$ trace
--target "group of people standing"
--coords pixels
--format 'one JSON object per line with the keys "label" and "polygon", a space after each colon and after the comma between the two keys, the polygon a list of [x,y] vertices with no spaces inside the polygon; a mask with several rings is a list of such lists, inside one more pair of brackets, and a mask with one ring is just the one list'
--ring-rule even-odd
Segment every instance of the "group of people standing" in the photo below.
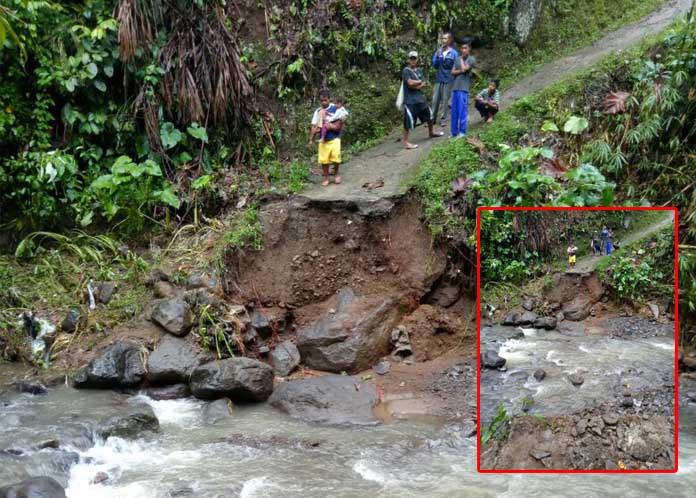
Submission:
{"label": "group of people standing", "polygon": [[[446,32],[441,35],[441,47],[434,52],[432,58],[432,67],[436,69],[435,84],[432,94],[432,106],[428,105],[423,89],[426,85],[426,80],[420,65],[419,55],[415,50],[408,53],[408,62],[402,73],[404,121],[403,144],[406,149],[414,149],[419,146],[409,141],[410,130],[420,122],[427,125],[430,137],[444,137],[448,110],[450,115],[450,137],[463,137],[467,131],[469,94],[472,84],[473,70],[476,66],[476,59],[471,53],[471,44],[467,41],[460,41],[458,52],[454,45],[455,39],[451,33]],[[497,80],[492,80],[476,97],[475,106],[485,122],[491,122],[500,105],[500,93],[498,89],[499,84]],[[440,129],[434,132],[434,126],[439,120]]]}
{"label": "group of people standing", "polygon": [[[469,94],[472,84],[473,71],[476,66],[476,59],[471,53],[471,44],[467,41],[459,41],[459,51],[454,47],[455,41],[452,33],[446,32],[441,35],[441,46],[432,55],[432,66],[436,70],[435,83],[432,94],[432,106],[428,105],[424,91],[427,81],[421,68],[417,51],[408,52],[408,64],[402,69],[403,121],[403,146],[409,150],[419,147],[408,140],[410,132],[419,122],[427,125],[430,137],[444,137],[448,111],[450,115],[450,137],[463,137],[467,131]],[[332,174],[337,185],[341,183],[339,169],[341,162],[341,138],[348,116],[344,98],[331,96],[329,90],[321,89],[319,96],[321,106],[316,109],[312,117],[309,145],[314,148],[315,137],[320,137],[318,145],[318,161],[322,169],[322,186],[329,186]],[[499,80],[491,80],[487,86],[476,95],[475,106],[486,123],[492,121],[500,106]],[[439,119],[440,128],[435,132],[434,126]]]}
{"label": "group of people standing", "polygon": [[[605,225],[599,233],[596,231],[592,234],[591,245],[593,256],[610,255],[614,246],[612,239],[613,237],[613,232]],[[568,261],[571,268],[574,268],[576,263],[576,257],[578,250],[577,246],[572,242],[570,242],[567,248]]]}

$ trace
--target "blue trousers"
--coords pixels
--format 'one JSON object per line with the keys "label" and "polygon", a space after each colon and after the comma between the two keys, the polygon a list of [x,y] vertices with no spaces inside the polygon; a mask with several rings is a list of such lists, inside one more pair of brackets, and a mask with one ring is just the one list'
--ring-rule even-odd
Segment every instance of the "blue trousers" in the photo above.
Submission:
{"label": "blue trousers", "polygon": [[451,124],[450,128],[452,137],[457,137],[455,136],[466,134],[467,130],[468,110],[468,91],[455,90],[452,94],[451,119]]}
{"label": "blue trousers", "polygon": [[612,250],[612,245],[610,241],[607,241],[606,244],[606,255],[607,255],[611,254]]}

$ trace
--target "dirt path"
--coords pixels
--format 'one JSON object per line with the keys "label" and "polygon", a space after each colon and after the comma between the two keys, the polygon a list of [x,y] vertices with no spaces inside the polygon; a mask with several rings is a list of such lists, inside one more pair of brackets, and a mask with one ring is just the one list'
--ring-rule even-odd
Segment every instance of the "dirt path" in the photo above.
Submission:
{"label": "dirt path", "polygon": [[[343,174],[343,184],[321,187],[318,183],[308,188],[302,195],[315,202],[337,204],[359,209],[363,214],[375,214],[389,210],[392,204],[390,200],[401,196],[408,190],[408,180],[415,174],[420,163],[425,160],[433,145],[443,142],[446,138],[428,139],[425,127],[421,126],[412,133],[412,141],[421,145],[417,150],[405,151],[398,140],[402,130],[397,130],[388,135],[382,143],[351,158],[342,168]],[[503,108],[520,98],[531,94],[557,81],[563,76],[590,66],[606,55],[625,49],[639,42],[642,38],[656,34],[689,10],[692,0],[671,0],[640,21],[626,26],[608,34],[596,42],[568,56],[542,66],[538,71],[502,92],[502,104]],[[469,112],[469,123],[473,128],[481,122],[472,105]],[[380,179],[384,181],[384,187],[371,190],[365,189],[363,185]]]}
{"label": "dirt path", "polygon": [[[643,239],[655,233],[668,224],[673,222],[674,218],[674,214],[671,210],[666,217],[658,222],[653,224],[638,231],[634,232],[620,240],[622,245],[627,245],[639,240]],[[594,271],[598,264],[602,261],[602,257],[597,257],[592,255],[588,255],[578,259],[575,268],[566,270],[565,274],[585,274]]]}

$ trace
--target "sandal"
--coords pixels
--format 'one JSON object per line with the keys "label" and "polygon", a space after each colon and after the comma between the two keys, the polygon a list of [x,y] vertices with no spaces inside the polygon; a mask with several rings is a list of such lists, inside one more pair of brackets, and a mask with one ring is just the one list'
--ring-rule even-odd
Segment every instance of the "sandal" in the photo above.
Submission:
{"label": "sandal", "polygon": [[415,149],[419,147],[418,144],[415,144],[407,143],[405,146],[406,149],[409,150]]}
{"label": "sandal", "polygon": [[336,175],[335,180],[334,178],[334,183],[337,184],[341,184],[341,182],[342,180],[340,175]]}
{"label": "sandal", "polygon": [[322,187],[327,187],[329,184],[329,180],[328,178],[324,180],[321,184]]}

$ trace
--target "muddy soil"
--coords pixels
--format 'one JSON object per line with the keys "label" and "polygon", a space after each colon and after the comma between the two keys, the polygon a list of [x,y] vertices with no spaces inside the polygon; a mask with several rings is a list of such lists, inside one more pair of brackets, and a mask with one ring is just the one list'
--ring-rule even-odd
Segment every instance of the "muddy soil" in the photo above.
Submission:
{"label": "muddy soil", "polygon": [[580,414],[539,418],[531,416],[518,417],[512,420],[509,426],[509,435],[503,443],[496,441],[485,446],[481,454],[481,467],[487,469],[531,469],[606,470],[663,469],[674,468],[674,418],[661,416],[621,416],[591,412]]}

